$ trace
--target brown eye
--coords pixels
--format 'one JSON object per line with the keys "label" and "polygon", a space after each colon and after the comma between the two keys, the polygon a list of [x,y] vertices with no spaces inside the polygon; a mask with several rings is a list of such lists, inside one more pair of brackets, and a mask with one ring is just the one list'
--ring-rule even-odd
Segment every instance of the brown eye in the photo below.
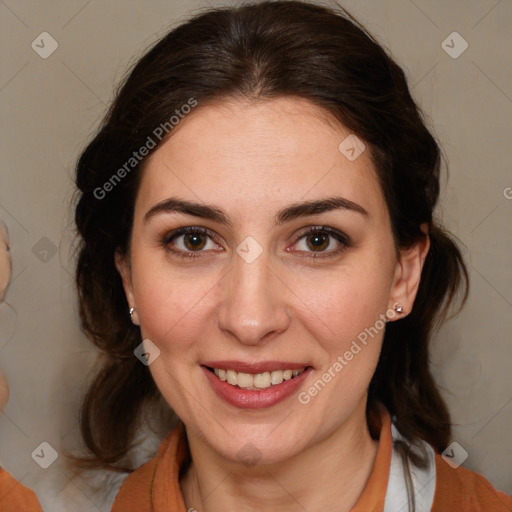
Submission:
{"label": "brown eye", "polygon": [[199,257],[209,249],[218,249],[218,245],[213,240],[215,235],[205,228],[195,227],[185,227],[176,230],[168,234],[161,238],[161,245],[168,251],[174,255],[189,258]]}
{"label": "brown eye", "polygon": [[329,235],[318,233],[314,233],[306,236],[306,242],[309,248],[311,248],[316,251],[317,250],[321,251],[328,247],[329,243]]}
{"label": "brown eye", "polygon": [[197,250],[201,250],[206,244],[206,236],[201,233],[191,233],[184,235],[183,241],[184,239],[184,244],[187,249],[192,251]]}
{"label": "brown eye", "polygon": [[296,247],[292,252],[301,252],[305,253],[307,257],[314,258],[336,256],[347,248],[351,246],[351,240],[347,235],[332,228],[324,226],[316,226],[302,233],[298,238],[296,242]]}

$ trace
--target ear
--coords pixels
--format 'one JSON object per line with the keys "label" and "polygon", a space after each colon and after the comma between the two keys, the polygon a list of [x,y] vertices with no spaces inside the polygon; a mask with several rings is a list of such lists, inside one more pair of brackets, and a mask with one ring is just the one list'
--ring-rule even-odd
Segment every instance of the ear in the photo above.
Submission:
{"label": "ear", "polygon": [[134,308],[131,318],[132,322],[136,325],[140,325],[138,315],[136,309],[136,304],[134,296],[131,274],[131,269],[129,257],[116,250],[115,255],[115,265],[121,277],[124,290],[127,301],[130,308]]}
{"label": "ear", "polygon": [[399,315],[395,315],[393,319],[396,320],[407,316],[413,308],[414,301],[419,287],[423,266],[430,247],[430,239],[428,233],[428,223],[423,223],[420,227],[424,234],[410,247],[400,251],[400,258],[395,267],[395,274],[390,295],[390,303],[387,307],[392,310],[397,303],[402,305],[404,311]]}

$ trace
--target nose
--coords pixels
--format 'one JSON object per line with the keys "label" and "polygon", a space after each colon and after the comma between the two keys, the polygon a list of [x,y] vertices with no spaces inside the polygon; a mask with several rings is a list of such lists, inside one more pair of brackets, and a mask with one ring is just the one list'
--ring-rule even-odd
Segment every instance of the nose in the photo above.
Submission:
{"label": "nose", "polygon": [[275,335],[284,332],[290,324],[290,318],[287,299],[292,293],[271,268],[264,251],[255,261],[248,263],[242,258],[235,254],[233,268],[221,282],[223,289],[221,306],[218,312],[218,324],[220,329],[234,337],[241,343],[248,345],[256,345],[270,339]]}

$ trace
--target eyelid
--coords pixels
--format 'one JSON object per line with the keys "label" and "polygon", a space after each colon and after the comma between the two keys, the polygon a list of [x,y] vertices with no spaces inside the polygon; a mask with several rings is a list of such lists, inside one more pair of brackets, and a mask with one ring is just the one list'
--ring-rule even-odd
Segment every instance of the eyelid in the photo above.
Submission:
{"label": "eyelid", "polygon": [[[333,250],[320,252],[310,251],[288,251],[311,254],[305,258],[325,258],[337,255],[353,244],[350,237],[344,233],[328,226],[318,225],[312,225],[304,228],[294,239],[293,243],[294,245],[299,241],[307,236],[318,232],[326,234],[336,239],[343,247]],[[202,250],[196,251],[186,251],[171,249],[169,246],[170,242],[176,238],[191,233],[198,233],[209,237],[215,243],[219,245],[216,241],[217,236],[215,232],[207,228],[199,226],[187,226],[178,228],[164,235],[160,240],[163,247],[170,252],[182,258],[191,258],[204,257],[200,254],[207,252]]]}
{"label": "eyelid", "polygon": [[313,225],[305,228],[301,232],[294,240],[294,244],[306,237],[317,232],[324,233],[337,240],[341,245],[341,247],[333,250],[316,252],[314,251],[297,251],[293,250],[289,252],[298,252],[305,253],[307,258],[311,259],[328,258],[337,256],[345,250],[353,245],[350,237],[344,233],[334,228],[323,225]]}
{"label": "eyelid", "polygon": [[216,233],[207,228],[198,226],[184,226],[186,227],[181,227],[171,231],[165,234],[162,238],[162,242],[168,243],[175,238],[186,234],[193,233],[197,233],[209,236],[212,240],[217,237]]}
{"label": "eyelid", "polygon": [[333,237],[337,239],[341,239],[340,241],[349,245],[352,243],[350,237],[344,233],[334,228],[328,226],[322,225],[313,225],[305,228],[301,232],[296,238],[295,241],[299,240],[306,235],[312,234],[316,232],[323,232],[333,236]]}
{"label": "eyelid", "polygon": [[176,238],[192,233],[206,236],[212,240],[216,245],[219,245],[216,240],[218,235],[213,231],[207,228],[199,226],[184,226],[176,229],[170,232],[165,234],[160,240],[161,244],[169,251],[173,253],[184,255],[194,255],[190,257],[196,257],[201,253],[207,251],[184,251],[172,249],[169,248],[169,244]]}

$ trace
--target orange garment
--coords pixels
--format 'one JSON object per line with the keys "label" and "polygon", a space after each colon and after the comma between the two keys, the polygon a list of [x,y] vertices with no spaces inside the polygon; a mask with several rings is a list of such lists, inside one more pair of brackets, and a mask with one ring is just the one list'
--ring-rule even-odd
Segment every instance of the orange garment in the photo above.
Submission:
{"label": "orange garment", "polygon": [[[161,443],[157,455],[126,478],[114,502],[112,512],[187,512],[179,482],[180,469],[189,457],[184,425],[181,421]],[[436,454],[436,489],[431,512],[512,512],[512,498],[494,489],[484,477],[461,467],[453,470],[440,455]],[[386,494],[392,450],[391,420],[387,410],[383,410],[380,420],[381,426],[378,450],[372,471],[365,487],[352,512],[383,512]]]}
{"label": "orange garment", "polygon": [[30,489],[24,486],[16,480],[4,469],[0,467],[0,512],[44,512],[34,492]]}
{"label": "orange garment", "polygon": [[433,512],[440,512],[448,511],[473,512],[512,512],[512,497],[496,490],[492,486],[484,477],[463,467],[454,469],[445,462],[441,455],[436,454],[436,462],[437,484]]}

